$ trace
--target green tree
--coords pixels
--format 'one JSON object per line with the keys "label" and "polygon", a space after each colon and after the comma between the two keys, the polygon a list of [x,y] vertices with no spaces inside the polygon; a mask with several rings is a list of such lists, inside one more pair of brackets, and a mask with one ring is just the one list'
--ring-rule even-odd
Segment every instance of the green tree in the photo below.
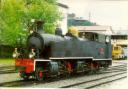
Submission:
{"label": "green tree", "polygon": [[1,40],[3,44],[6,44],[14,46],[21,40],[19,39],[26,39],[27,34],[28,32],[27,30],[31,23],[31,19],[42,20],[45,22],[44,28],[45,32],[52,33],[54,33],[55,27],[55,25],[58,19],[60,18],[59,13],[57,6],[56,0],[2,0],[1,4],[0,13],[0,32],[2,40]]}

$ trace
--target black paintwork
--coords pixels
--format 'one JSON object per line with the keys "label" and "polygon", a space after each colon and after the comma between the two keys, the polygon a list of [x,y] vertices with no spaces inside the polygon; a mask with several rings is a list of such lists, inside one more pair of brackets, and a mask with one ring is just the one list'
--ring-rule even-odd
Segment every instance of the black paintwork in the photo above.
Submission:
{"label": "black paintwork", "polygon": [[[37,49],[39,49],[40,57],[41,58],[58,57],[93,57],[95,59],[104,59],[111,58],[111,42],[109,41],[108,43],[104,42],[92,41],[87,39],[77,38],[78,37],[64,36],[65,37],[49,34],[44,34],[46,33],[41,34],[37,33],[35,33],[31,34],[28,38],[28,44],[29,48],[33,48],[33,47]],[[100,50],[102,47],[104,50],[105,51],[101,53]]]}

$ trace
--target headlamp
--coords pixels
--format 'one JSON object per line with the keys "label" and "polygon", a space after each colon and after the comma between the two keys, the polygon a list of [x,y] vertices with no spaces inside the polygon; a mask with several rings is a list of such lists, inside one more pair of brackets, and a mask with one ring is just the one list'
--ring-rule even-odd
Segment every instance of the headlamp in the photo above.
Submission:
{"label": "headlamp", "polygon": [[34,49],[31,49],[31,53],[29,54],[29,58],[34,58],[35,56],[35,54]]}
{"label": "headlamp", "polygon": [[34,56],[31,52],[29,55],[29,58],[33,58]]}
{"label": "headlamp", "polygon": [[13,53],[12,57],[13,55],[13,58],[15,58],[17,57],[16,53]]}
{"label": "headlamp", "polygon": [[15,48],[15,49],[12,56],[14,57],[12,58],[18,58],[19,54],[20,55],[17,50],[17,48]]}

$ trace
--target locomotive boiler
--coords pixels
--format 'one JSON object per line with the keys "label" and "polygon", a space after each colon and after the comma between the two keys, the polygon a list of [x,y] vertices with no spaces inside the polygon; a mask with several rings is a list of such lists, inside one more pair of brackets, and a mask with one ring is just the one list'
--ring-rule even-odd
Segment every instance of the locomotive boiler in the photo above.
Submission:
{"label": "locomotive boiler", "polygon": [[51,34],[47,34],[42,31],[41,26],[39,21],[35,23],[37,24],[37,30],[32,30],[31,34],[28,36],[27,43],[27,49],[25,50],[29,51],[28,56],[29,57],[20,57],[21,53],[18,52],[18,49],[15,49],[15,52],[14,52],[16,60],[16,69],[19,71],[20,75],[23,79],[27,79],[31,76],[32,76],[38,80],[42,80],[47,78],[48,77],[59,76],[64,75],[68,75],[76,73],[84,72],[95,71],[99,70],[101,68],[107,68],[110,64],[111,66],[111,45],[110,36],[106,35],[99,34],[97,33],[93,33],[89,32],[83,35],[85,37],[83,38],[77,37],[71,33],[73,30],[71,32],[64,36],[61,34],[57,34],[55,35]]}

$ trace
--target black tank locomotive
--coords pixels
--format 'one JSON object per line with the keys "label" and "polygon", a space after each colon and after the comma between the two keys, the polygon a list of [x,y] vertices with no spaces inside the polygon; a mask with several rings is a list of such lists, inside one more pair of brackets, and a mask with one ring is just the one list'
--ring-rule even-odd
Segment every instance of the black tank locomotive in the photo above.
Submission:
{"label": "black tank locomotive", "polygon": [[[107,59],[111,58],[111,46],[110,42],[105,42],[105,37],[103,42],[93,41],[90,40],[85,38],[85,39],[69,36],[61,36],[49,34],[41,33],[35,33],[31,34],[28,38],[28,46],[29,48],[33,48],[39,51],[37,57],[40,58],[45,58],[49,59],[51,57],[64,57],[62,58],[67,57],[92,57],[94,59]],[[99,34],[94,33],[97,35]],[[110,41],[110,36],[109,39]],[[107,39],[107,36],[106,37]]]}
{"label": "black tank locomotive", "polygon": [[[15,56],[16,60],[16,68],[19,72],[21,76],[24,79],[28,79],[30,75],[31,76],[35,77],[38,80],[42,80],[47,77],[58,76],[68,74],[68,75],[81,72],[86,72],[91,71],[98,70],[101,68],[105,68],[111,65],[111,45],[110,36],[106,35],[103,35],[95,33],[87,33],[88,37],[82,38],[77,37],[73,35],[61,36],[63,35],[57,35],[47,34],[41,31],[42,30],[32,31],[31,33],[28,37],[27,42],[27,46],[30,52],[28,55],[30,55],[29,58],[20,58],[17,56]],[[16,48],[15,53],[17,55],[21,53],[17,53],[17,49]],[[90,36],[94,38],[96,39],[90,39]]]}

